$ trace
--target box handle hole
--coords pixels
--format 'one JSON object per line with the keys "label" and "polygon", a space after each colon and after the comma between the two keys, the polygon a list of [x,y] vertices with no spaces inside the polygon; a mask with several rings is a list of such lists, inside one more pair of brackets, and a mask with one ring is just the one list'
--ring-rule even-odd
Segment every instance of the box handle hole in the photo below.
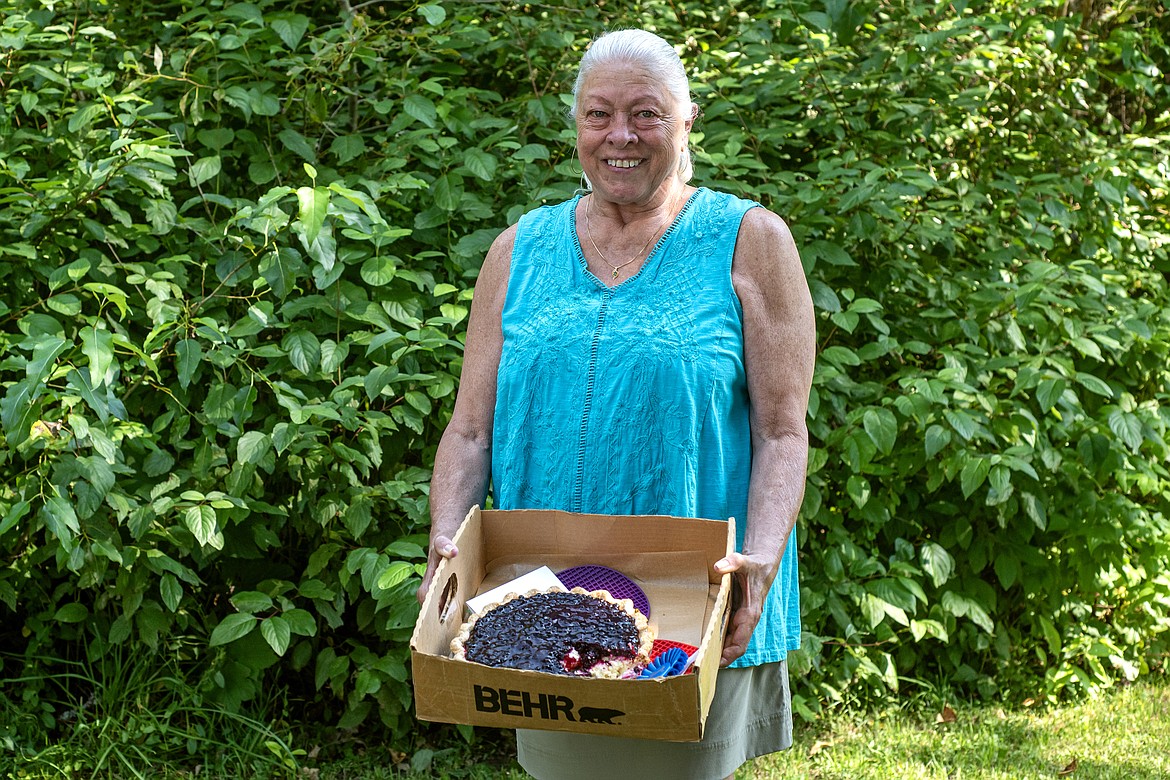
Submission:
{"label": "box handle hole", "polygon": [[458,589],[457,575],[452,573],[446,582],[440,596],[439,605],[439,619],[441,623],[446,622],[455,604],[454,598]]}

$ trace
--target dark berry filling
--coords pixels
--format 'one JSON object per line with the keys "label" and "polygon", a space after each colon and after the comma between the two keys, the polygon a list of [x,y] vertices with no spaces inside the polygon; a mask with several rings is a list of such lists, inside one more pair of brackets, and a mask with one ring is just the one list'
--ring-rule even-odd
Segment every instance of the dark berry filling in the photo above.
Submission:
{"label": "dark berry filling", "polygon": [[614,658],[633,658],[639,645],[638,631],[631,617],[617,606],[586,594],[556,592],[538,594],[513,600],[488,612],[477,620],[465,645],[466,657],[470,660],[492,666],[541,671],[565,675],[587,675],[592,667],[602,661]]}

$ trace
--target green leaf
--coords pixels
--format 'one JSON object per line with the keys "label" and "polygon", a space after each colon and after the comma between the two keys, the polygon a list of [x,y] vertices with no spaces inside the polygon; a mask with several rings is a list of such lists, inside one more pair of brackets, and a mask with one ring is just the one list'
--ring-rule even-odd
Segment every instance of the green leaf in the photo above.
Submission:
{"label": "green leaf", "polygon": [[407,96],[404,102],[404,112],[428,127],[436,127],[437,112],[433,102],[424,96],[416,94],[412,94]]}
{"label": "green leaf", "polygon": [[497,161],[495,157],[482,149],[475,147],[470,147],[463,153],[463,163],[472,174],[478,178],[490,182],[494,177],[497,165]]}
{"label": "green leaf", "polygon": [[271,648],[278,656],[282,656],[286,651],[289,645],[291,634],[289,626],[285,619],[279,616],[272,616],[263,620],[260,625],[261,634]]}
{"label": "green leaf", "polygon": [[936,588],[940,587],[948,581],[954,572],[955,568],[954,560],[945,548],[934,542],[927,542],[920,548],[920,556],[924,570],[930,575],[932,583]]}
{"label": "green leaf", "polygon": [[48,530],[55,535],[66,549],[72,549],[75,536],[80,530],[78,519],[73,505],[65,498],[57,493],[47,499],[42,506],[41,514]]}
{"label": "green leaf", "polygon": [[272,442],[268,435],[261,431],[247,431],[237,441],[237,459],[241,462],[251,464],[259,464],[272,448]]}
{"label": "green leaf", "polygon": [[240,591],[231,597],[231,603],[241,612],[253,614],[270,610],[274,608],[274,603],[270,595],[257,591]]}
{"label": "green leaf", "polygon": [[259,266],[259,273],[268,283],[272,290],[279,298],[283,299],[289,295],[295,288],[297,280],[305,274],[306,268],[297,251],[290,247],[282,247],[265,255]]}
{"label": "green leaf", "polygon": [[31,504],[29,500],[21,500],[12,505],[0,520],[0,537],[12,528],[27,514]]}
{"label": "green leaf", "polygon": [[53,617],[54,621],[67,624],[83,622],[89,618],[90,612],[87,606],[83,604],[74,602],[63,606],[56,611]]}
{"label": "green leaf", "polygon": [[326,289],[338,279],[343,268],[338,266],[335,270],[337,255],[337,245],[332,233],[332,227],[326,224],[317,236],[316,240],[309,243],[306,236],[302,233],[300,237],[302,245],[307,253],[317,264],[313,269],[313,275],[318,289]]}
{"label": "green leaf", "polygon": [[209,642],[209,646],[214,647],[229,643],[245,636],[253,630],[258,622],[258,618],[250,614],[235,613],[227,616],[218,624],[212,632]]}
{"label": "green leaf", "polygon": [[951,440],[951,434],[950,430],[940,425],[935,424],[930,426],[927,430],[925,438],[925,453],[928,458],[932,458],[948,446]]}
{"label": "green leaf", "polygon": [[1051,621],[1041,614],[1037,619],[1044,637],[1052,654],[1056,655],[1060,653],[1063,645],[1060,635]]}
{"label": "green leaf", "polygon": [[309,18],[299,13],[280,12],[268,15],[266,19],[269,26],[285,44],[291,50],[295,50],[307,31],[310,23]]}
{"label": "green leaf", "polygon": [[190,384],[198,368],[202,358],[202,348],[200,343],[193,339],[184,339],[175,344],[176,364],[176,371],[180,387],[187,388]]}
{"label": "green leaf", "polygon": [[916,642],[920,642],[926,637],[930,636],[940,639],[944,644],[949,642],[949,635],[942,623],[935,620],[911,620],[909,628]]}
{"label": "green leaf", "polygon": [[446,11],[440,4],[425,4],[418,7],[419,12],[423,14],[430,26],[439,26],[446,18]]}
{"label": "green leaf", "polygon": [[461,205],[464,193],[464,186],[462,177],[454,173],[448,173],[438,178],[432,188],[432,192],[436,206],[446,211],[452,212],[457,210]]}
{"label": "green leaf", "polygon": [[282,347],[287,353],[292,364],[302,373],[307,375],[315,373],[320,365],[321,349],[319,339],[312,333],[305,330],[296,330],[287,334],[282,341]]}
{"label": "green leaf", "polygon": [[273,446],[278,454],[282,454],[288,449],[289,445],[296,441],[300,434],[298,426],[284,422],[280,422],[275,425],[270,438]]}
{"label": "green leaf", "polygon": [[529,162],[539,160],[548,160],[550,156],[548,148],[541,144],[530,143],[525,145],[513,153],[513,158],[522,161]]}
{"label": "green leaf", "polygon": [[1042,502],[1033,495],[1025,492],[1020,494],[1020,499],[1026,513],[1040,531],[1044,531],[1047,527],[1047,514],[1045,506]]}
{"label": "green leaf", "polygon": [[[846,248],[838,243],[822,240],[816,240],[809,243],[801,249],[802,258],[807,254],[809,261],[823,260],[830,265],[844,267],[855,267],[857,264],[850,255]],[[879,306],[872,311],[881,310]],[[857,314],[863,311],[858,309]],[[855,308],[850,305],[850,309]]]}
{"label": "green leaf", "polygon": [[969,455],[960,473],[960,481],[961,489],[965,498],[969,498],[985,481],[990,470],[991,463],[990,459],[977,455]]}
{"label": "green leaf", "polygon": [[888,455],[893,451],[897,437],[897,421],[895,416],[889,409],[881,408],[869,408],[863,413],[863,427],[881,453]]}
{"label": "green leaf", "polygon": [[1114,398],[1113,391],[1106,382],[1095,376],[1090,374],[1078,372],[1075,377],[1077,382],[1091,392],[1106,398]]}
{"label": "green leaf", "polygon": [[821,358],[828,362],[844,366],[856,366],[861,365],[861,361],[854,351],[844,346],[837,345],[829,347],[822,351]]}
{"label": "green leaf", "polygon": [[63,339],[56,336],[41,336],[37,341],[33,349],[32,359],[25,366],[27,377],[36,382],[41,382],[53,371],[57,359],[60,355],[70,345]]}
{"label": "green leaf", "polygon": [[38,410],[36,402],[45,387],[43,381],[27,378],[9,386],[0,404],[0,417],[5,429],[7,442],[13,447],[28,438]]}
{"label": "green leaf", "polygon": [[864,477],[854,474],[849,476],[846,482],[846,492],[855,503],[858,508],[862,508],[868,503],[871,493],[870,483]]}
{"label": "green leaf", "polygon": [[1067,386],[1066,382],[1063,378],[1043,379],[1037,389],[1037,399],[1042,412],[1047,412],[1053,408],[1064,392]]}
{"label": "green leaf", "polygon": [[316,149],[302,134],[291,128],[286,128],[278,133],[278,137],[286,149],[291,151],[310,163],[317,163]]}
{"label": "green leaf", "polygon": [[95,118],[103,113],[105,106],[100,103],[90,103],[77,110],[70,118],[67,127],[70,133],[76,133],[83,128],[88,128]]}
{"label": "green leaf", "polygon": [[1018,580],[1020,569],[1020,561],[1008,551],[1001,550],[994,560],[994,570],[1002,586],[1005,590],[1011,587]]}
{"label": "green leaf", "polygon": [[304,228],[304,237],[306,242],[311,245],[316,243],[327,214],[329,201],[329,189],[322,187],[299,187],[297,191],[299,206],[299,218]]}
{"label": "green leaf", "polygon": [[253,112],[259,116],[275,116],[279,114],[281,106],[279,98],[271,94],[253,89],[248,91],[248,105]]}
{"label": "green leaf", "polygon": [[884,602],[871,594],[867,593],[862,596],[859,606],[866,621],[866,627],[871,630],[875,628],[885,620],[886,614],[884,607]]}
{"label": "green leaf", "polygon": [[1132,413],[1119,409],[1115,409],[1110,412],[1108,419],[1109,428],[1126,446],[1135,451],[1141,447],[1144,438],[1142,424],[1139,418]]}
{"label": "green leaf", "polygon": [[365,283],[373,287],[385,286],[395,279],[397,268],[396,258],[389,256],[373,256],[363,262],[360,271],[362,279]]}
{"label": "green leaf", "polygon": [[314,636],[317,632],[317,624],[315,619],[311,613],[302,609],[292,609],[282,612],[282,616],[287,623],[291,633],[302,636]]}
{"label": "green leaf", "polygon": [[113,285],[100,282],[88,282],[80,286],[83,290],[94,293],[97,298],[102,301],[114,304],[117,308],[121,317],[125,317],[128,311],[126,298],[126,294],[123,290]]}
{"label": "green leaf", "polygon": [[965,412],[959,411],[945,411],[944,416],[947,421],[952,427],[964,440],[969,441],[975,434],[977,430],[977,425],[973,418]]}
{"label": "green leaf", "polygon": [[211,506],[204,504],[188,507],[184,515],[185,524],[194,535],[201,546],[209,546],[215,549],[223,549],[223,536],[217,531],[216,515],[215,511]]}
{"label": "green leaf", "polygon": [[366,151],[364,136],[355,134],[338,136],[330,145],[330,151],[337,159],[338,164],[345,164],[358,157]]}
{"label": "green leaf", "polygon": [[1101,198],[1107,202],[1115,206],[1120,207],[1124,206],[1124,200],[1122,195],[1118,189],[1111,183],[1103,179],[1095,182],[1094,186]]}
{"label": "green leaf", "polygon": [[62,292],[62,295],[56,295],[50,298],[45,302],[49,309],[58,312],[67,317],[75,317],[81,313],[81,299],[69,292]]}
{"label": "green leaf", "polygon": [[81,328],[81,333],[83,342],[82,351],[89,360],[89,375],[91,386],[97,387],[104,383],[105,378],[114,361],[113,342],[112,334],[106,330],[100,330],[95,327]]}
{"label": "green leaf", "polygon": [[430,399],[424,393],[416,391],[407,391],[404,396],[405,400],[413,407],[424,415],[429,415],[432,410]]}
{"label": "green leaf", "polygon": [[191,186],[198,187],[202,184],[216,177],[221,172],[221,158],[217,155],[208,157],[201,158],[192,163],[189,172],[189,177]]}
{"label": "green leaf", "polygon": [[377,580],[377,586],[384,590],[390,589],[404,581],[409,577],[414,574],[414,566],[408,562],[402,561],[392,561],[389,565],[379,576]]}
{"label": "green leaf", "polygon": [[97,491],[100,497],[104,498],[114,486],[116,477],[112,468],[103,458],[92,455],[77,458],[75,463],[79,472]]}
{"label": "green leaf", "polygon": [[349,354],[349,343],[345,341],[338,343],[331,339],[327,339],[321,343],[321,370],[326,373],[332,373],[342,368]]}
{"label": "green leaf", "polygon": [[412,560],[425,560],[427,555],[426,549],[415,543],[400,539],[393,542],[384,549],[386,553],[403,559]]}
{"label": "green leaf", "polygon": [[832,25],[832,21],[828,14],[818,11],[811,12],[800,14],[800,18],[808,22],[811,27],[821,31],[829,31]]}
{"label": "green leaf", "polygon": [[130,637],[132,626],[132,621],[127,615],[123,614],[118,616],[111,624],[107,639],[112,644],[120,644]]}
{"label": "green leaf", "polygon": [[990,634],[994,632],[994,626],[986,609],[976,601],[968,597],[952,591],[948,591],[942,594],[940,602],[944,610],[957,617],[967,617]]}
{"label": "green leaf", "polygon": [[183,593],[182,585],[178,581],[172,574],[167,573],[162,576],[159,584],[161,597],[164,604],[172,613],[176,612],[181,601]]}
{"label": "green leaf", "polygon": [[383,390],[397,377],[398,373],[397,369],[389,366],[375,366],[367,375],[363,382],[363,386],[366,392],[368,399],[372,401],[382,394]]}

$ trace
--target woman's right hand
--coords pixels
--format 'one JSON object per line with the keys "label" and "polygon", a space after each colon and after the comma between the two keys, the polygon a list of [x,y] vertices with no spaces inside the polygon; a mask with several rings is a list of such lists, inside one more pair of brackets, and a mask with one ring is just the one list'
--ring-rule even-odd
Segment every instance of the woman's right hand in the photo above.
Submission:
{"label": "woman's right hand", "polygon": [[458,552],[457,548],[449,538],[440,535],[434,538],[428,556],[427,567],[417,593],[417,598],[421,606],[430,588],[434,573],[443,558],[449,559],[457,556]]}

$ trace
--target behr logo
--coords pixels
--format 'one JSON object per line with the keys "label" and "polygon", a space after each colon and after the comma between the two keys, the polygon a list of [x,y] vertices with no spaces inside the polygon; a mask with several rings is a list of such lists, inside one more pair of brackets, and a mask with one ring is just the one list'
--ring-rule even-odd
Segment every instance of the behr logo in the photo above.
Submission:
{"label": "behr logo", "polygon": [[474,690],[476,710],[483,712],[530,718],[538,717],[547,720],[559,720],[563,716],[566,721],[612,725],[621,725],[613,719],[625,715],[624,711],[606,708],[582,707],[574,714],[574,703],[568,696],[540,693],[535,695],[527,691],[486,687],[476,684]]}

